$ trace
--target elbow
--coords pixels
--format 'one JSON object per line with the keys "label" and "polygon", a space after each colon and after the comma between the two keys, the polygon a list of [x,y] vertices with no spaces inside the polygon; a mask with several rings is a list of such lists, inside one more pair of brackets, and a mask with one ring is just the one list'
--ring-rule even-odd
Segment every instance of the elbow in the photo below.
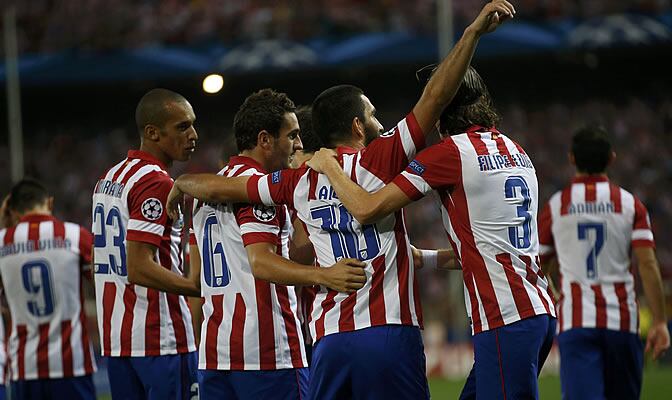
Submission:
{"label": "elbow", "polygon": [[257,257],[253,256],[249,258],[249,262],[252,274],[255,279],[269,280],[269,277],[263,264]]}
{"label": "elbow", "polygon": [[382,217],[380,208],[381,209],[380,205],[376,204],[367,204],[363,203],[352,213],[353,217],[363,225],[371,224],[376,222]]}
{"label": "elbow", "polygon": [[127,277],[128,283],[133,284],[140,284],[139,279],[138,273],[136,269],[137,268],[131,267],[130,268],[130,264],[127,268]]}

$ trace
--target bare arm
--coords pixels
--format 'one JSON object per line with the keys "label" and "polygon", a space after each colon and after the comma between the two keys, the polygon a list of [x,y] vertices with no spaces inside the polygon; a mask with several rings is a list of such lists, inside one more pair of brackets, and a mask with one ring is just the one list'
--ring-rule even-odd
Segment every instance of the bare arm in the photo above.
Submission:
{"label": "bare arm", "polygon": [[468,68],[481,35],[494,31],[505,20],[512,17],[516,10],[508,1],[496,0],[485,5],[476,19],[466,28],[462,37],[455,45],[446,58],[442,61],[425,87],[422,96],[412,111],[424,135],[432,131],[435,124],[444,108],[449,104],[457,91]]}
{"label": "bare arm", "polygon": [[[197,346],[200,344],[201,324],[203,319],[202,308],[202,299],[199,297],[189,297],[188,300],[192,318],[192,323],[194,330],[196,342]],[[197,245],[190,245],[189,249],[190,253],[190,268],[188,278],[190,280],[200,289],[200,277],[201,263],[199,250]]]}
{"label": "bare arm", "polygon": [[303,225],[299,219],[296,217],[293,224],[294,232],[292,236],[290,248],[290,259],[301,264],[313,264],[314,260],[314,248]]}
{"label": "bare arm", "polygon": [[414,266],[417,270],[427,266],[443,270],[461,270],[461,265],[457,262],[452,249],[444,249],[434,250],[418,249],[413,246],[411,246],[413,256]]}
{"label": "bare arm", "polygon": [[127,243],[127,259],[128,279],[129,283],[138,284],[147,287],[175,294],[200,297],[200,288],[189,279],[168,270],[156,262],[154,258],[157,248],[151,244],[129,240]]}
{"label": "bare arm", "polygon": [[559,264],[558,260],[556,256],[551,256],[547,257],[543,257],[541,263],[541,268],[553,292],[556,296],[556,299],[560,294],[560,293],[554,284],[554,278],[557,274],[559,270]]}
{"label": "bare arm", "polygon": [[167,207],[168,213],[171,218],[176,219],[178,215],[178,208],[182,200],[185,193],[193,197],[206,202],[220,203],[223,202],[249,202],[247,190],[247,183],[250,176],[236,177],[231,178],[213,174],[184,174],[175,180],[167,199]]}
{"label": "bare arm", "polygon": [[333,266],[326,268],[298,264],[277,254],[275,246],[269,243],[260,242],[246,246],[247,252],[253,275],[257,278],[284,285],[322,285],[341,292],[353,292],[363,287],[366,281],[366,276],[363,268],[367,264],[354,259],[343,259]]}
{"label": "bare arm", "polygon": [[658,263],[655,254],[654,249],[650,247],[635,247],[633,250],[638,263],[644,293],[653,316],[653,323],[648,332],[645,352],[652,351],[654,359],[659,357],[662,353],[670,347],[670,337],[667,325],[667,320],[665,312],[664,295],[661,276]]}

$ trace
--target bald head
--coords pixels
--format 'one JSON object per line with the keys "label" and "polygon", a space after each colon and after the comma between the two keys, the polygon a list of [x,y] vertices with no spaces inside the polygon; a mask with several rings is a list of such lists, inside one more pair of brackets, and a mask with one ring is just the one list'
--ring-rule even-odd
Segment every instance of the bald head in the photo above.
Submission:
{"label": "bald head", "polygon": [[172,110],[171,104],[178,103],[189,103],[182,95],[166,89],[158,88],[151,90],[144,95],[139,102],[136,108],[135,118],[137,127],[141,137],[147,125],[153,125],[160,128],[164,126],[166,122],[170,119]]}

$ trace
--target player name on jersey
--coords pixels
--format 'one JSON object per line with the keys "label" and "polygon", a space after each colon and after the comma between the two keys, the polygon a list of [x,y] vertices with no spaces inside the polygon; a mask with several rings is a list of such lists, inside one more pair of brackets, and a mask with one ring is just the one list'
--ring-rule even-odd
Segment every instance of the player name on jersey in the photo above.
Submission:
{"label": "player name on jersey", "polygon": [[10,255],[24,253],[29,253],[54,249],[62,249],[69,248],[73,245],[69,239],[59,238],[48,238],[50,239],[29,240],[20,242],[16,242],[0,247],[0,257],[4,257]]}
{"label": "player name on jersey", "polygon": [[529,157],[523,153],[517,153],[513,154],[499,154],[479,155],[477,159],[480,171],[484,172],[489,171],[519,167],[534,169],[534,167]]}
{"label": "player name on jersey", "polygon": [[602,202],[594,203],[593,202],[585,203],[572,203],[568,205],[567,212],[569,214],[597,214],[614,213],[616,209],[615,208],[615,204],[612,202],[606,202]]}

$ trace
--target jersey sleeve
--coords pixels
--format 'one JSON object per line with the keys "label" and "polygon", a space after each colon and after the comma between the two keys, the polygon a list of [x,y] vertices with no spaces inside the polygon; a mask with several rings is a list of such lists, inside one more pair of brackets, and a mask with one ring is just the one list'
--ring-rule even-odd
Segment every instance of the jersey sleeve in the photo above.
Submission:
{"label": "jersey sleeve", "polygon": [[649,215],[645,206],[636,196],[635,198],[635,211],[631,241],[631,245],[633,248],[638,247],[655,247],[654,236],[651,227]]}
{"label": "jersey sleeve", "polygon": [[450,190],[461,182],[461,164],[459,152],[452,139],[448,138],[443,141],[424,150],[410,163],[402,173],[396,176],[392,182],[396,185],[412,200],[418,200],[430,192],[435,189],[443,189]]}
{"label": "jersey sleeve", "polygon": [[420,128],[412,111],[392,129],[384,133],[370,143],[361,153],[360,165],[386,183],[390,181],[405,168],[415,155],[425,147],[425,139],[424,134]]}
{"label": "jersey sleeve", "polygon": [[555,254],[554,241],[552,230],[552,215],[549,201],[544,207],[538,217],[539,241],[539,254],[542,260],[545,261],[551,258]]}
{"label": "jersey sleeve", "polygon": [[294,206],[294,192],[300,179],[307,171],[307,167],[303,167],[298,169],[289,169],[279,170],[269,174],[257,176],[251,176],[247,184],[248,197],[253,204],[263,204],[268,206],[283,205]]}
{"label": "jersey sleeve", "polygon": [[147,243],[159,246],[169,218],[165,209],[165,205],[168,194],[172,187],[173,183],[171,179],[167,176],[149,174],[135,184],[128,196],[129,220],[127,228],[127,240]]}
{"label": "jersey sleeve", "polygon": [[277,244],[280,231],[280,207],[263,205],[238,205],[235,212],[236,216],[236,220],[239,226],[244,246],[262,242],[266,243]]}
{"label": "jersey sleeve", "polygon": [[89,231],[84,228],[80,226],[79,242],[80,264],[84,270],[89,270],[92,262],[91,255],[92,255],[93,235]]}

